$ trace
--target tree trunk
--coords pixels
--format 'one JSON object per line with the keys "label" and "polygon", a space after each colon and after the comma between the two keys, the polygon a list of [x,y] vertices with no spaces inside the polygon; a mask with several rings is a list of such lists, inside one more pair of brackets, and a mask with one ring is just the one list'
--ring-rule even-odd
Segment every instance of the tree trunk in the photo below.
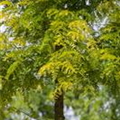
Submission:
{"label": "tree trunk", "polygon": [[59,96],[55,99],[55,104],[54,108],[55,112],[55,120],[64,120],[64,98],[63,91],[61,95],[57,95]]}

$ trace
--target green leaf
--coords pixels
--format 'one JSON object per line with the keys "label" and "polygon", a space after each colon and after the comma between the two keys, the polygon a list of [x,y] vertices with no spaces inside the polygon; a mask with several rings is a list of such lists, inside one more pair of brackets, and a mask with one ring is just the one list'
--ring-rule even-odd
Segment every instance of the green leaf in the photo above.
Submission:
{"label": "green leaf", "polygon": [[5,1],[0,2],[0,5],[6,5],[11,6],[12,4],[12,2],[11,2],[7,0]]}
{"label": "green leaf", "polygon": [[11,75],[12,75],[20,63],[20,61],[16,61],[12,64],[11,64],[7,71],[6,77],[4,77],[8,80],[10,76]]}

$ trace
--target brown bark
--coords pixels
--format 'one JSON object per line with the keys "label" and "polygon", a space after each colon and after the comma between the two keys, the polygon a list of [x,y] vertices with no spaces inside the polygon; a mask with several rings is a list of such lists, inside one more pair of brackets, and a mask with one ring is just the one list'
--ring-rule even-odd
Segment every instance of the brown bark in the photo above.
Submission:
{"label": "brown bark", "polygon": [[61,95],[57,95],[59,96],[55,99],[55,107],[54,105],[55,111],[55,120],[64,120],[64,98],[63,91]]}

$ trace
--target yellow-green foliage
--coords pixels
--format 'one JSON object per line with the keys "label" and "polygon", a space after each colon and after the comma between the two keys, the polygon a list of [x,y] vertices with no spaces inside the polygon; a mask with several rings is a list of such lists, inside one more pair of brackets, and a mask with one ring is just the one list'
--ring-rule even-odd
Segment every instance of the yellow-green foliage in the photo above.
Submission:
{"label": "yellow-green foliage", "polygon": [[[40,119],[46,120],[50,117],[52,120],[53,116],[52,108],[53,106],[53,98],[58,96],[63,93],[74,92],[75,97],[71,96],[67,98],[71,101],[76,99],[80,99],[79,95],[83,95],[83,100],[89,99],[92,95],[95,96],[97,91],[99,91],[99,85],[107,86],[110,92],[110,99],[113,99],[113,96],[119,96],[120,73],[120,6],[118,0],[88,0],[86,3],[85,0],[36,0],[1,0],[0,5],[4,7],[0,13],[0,26],[5,26],[5,30],[0,32],[0,108],[3,111],[0,115],[0,120],[5,119],[13,119],[9,117],[15,112],[19,112],[25,108],[25,112],[29,116],[39,120],[39,113],[43,114]],[[104,116],[108,116],[105,120],[118,120],[112,117],[106,113],[107,109],[103,110],[105,105],[100,106],[99,100],[95,100],[99,103],[97,105],[88,100],[89,104],[87,104],[83,113],[87,113],[88,116],[82,115],[81,111],[81,120],[103,120]],[[92,105],[94,108],[92,112],[86,112]],[[79,102],[73,105],[79,106],[83,102]],[[118,100],[114,98],[117,105]],[[106,115],[101,112],[105,110]],[[116,106],[115,110],[120,110]],[[7,118],[4,116],[8,114]],[[107,22],[103,22],[107,19]],[[99,98],[102,99],[98,94]],[[24,119],[30,118],[28,117]]]}

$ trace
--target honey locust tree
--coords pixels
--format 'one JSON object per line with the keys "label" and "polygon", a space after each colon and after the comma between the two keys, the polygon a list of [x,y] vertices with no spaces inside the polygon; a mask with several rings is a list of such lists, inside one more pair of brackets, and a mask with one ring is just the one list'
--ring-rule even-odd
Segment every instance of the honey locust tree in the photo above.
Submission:
{"label": "honey locust tree", "polygon": [[[119,19],[118,15],[119,3],[115,0],[105,1],[107,0],[92,0],[88,1],[74,0],[69,1],[67,0],[23,0],[19,1],[2,1],[0,4],[4,7],[1,13],[1,24],[5,27],[4,31],[0,33],[0,56],[1,54],[0,63],[0,107],[0,115],[1,119],[11,118],[12,119],[17,119],[14,114],[24,115],[28,116],[26,119],[34,118],[38,120],[41,119],[45,119],[65,120],[63,111],[64,103],[63,99],[66,92],[71,91],[74,93],[75,97],[70,98],[68,94],[65,99],[73,100],[83,93],[95,94],[100,84],[108,86],[112,89],[116,86],[114,80],[119,82],[119,77],[115,77],[119,74],[119,69],[118,65],[119,61],[119,52],[119,44],[115,41],[119,41],[119,37],[117,36],[119,32],[119,26],[117,30],[112,21],[112,20],[119,24],[117,19]],[[94,30],[94,25],[98,29],[97,25],[102,24],[102,22],[107,16],[109,23],[108,25],[106,24],[103,29],[97,31],[98,33]],[[114,30],[116,37],[112,34],[112,30]],[[117,49],[113,50],[112,43]],[[115,114],[115,109],[113,109],[112,113]],[[110,95],[116,95],[114,93],[112,94],[110,91]],[[100,120],[102,118],[96,118],[96,119]],[[111,11],[114,14],[110,15]],[[116,42],[114,44],[113,40]],[[98,112],[99,115],[99,109]]]}

